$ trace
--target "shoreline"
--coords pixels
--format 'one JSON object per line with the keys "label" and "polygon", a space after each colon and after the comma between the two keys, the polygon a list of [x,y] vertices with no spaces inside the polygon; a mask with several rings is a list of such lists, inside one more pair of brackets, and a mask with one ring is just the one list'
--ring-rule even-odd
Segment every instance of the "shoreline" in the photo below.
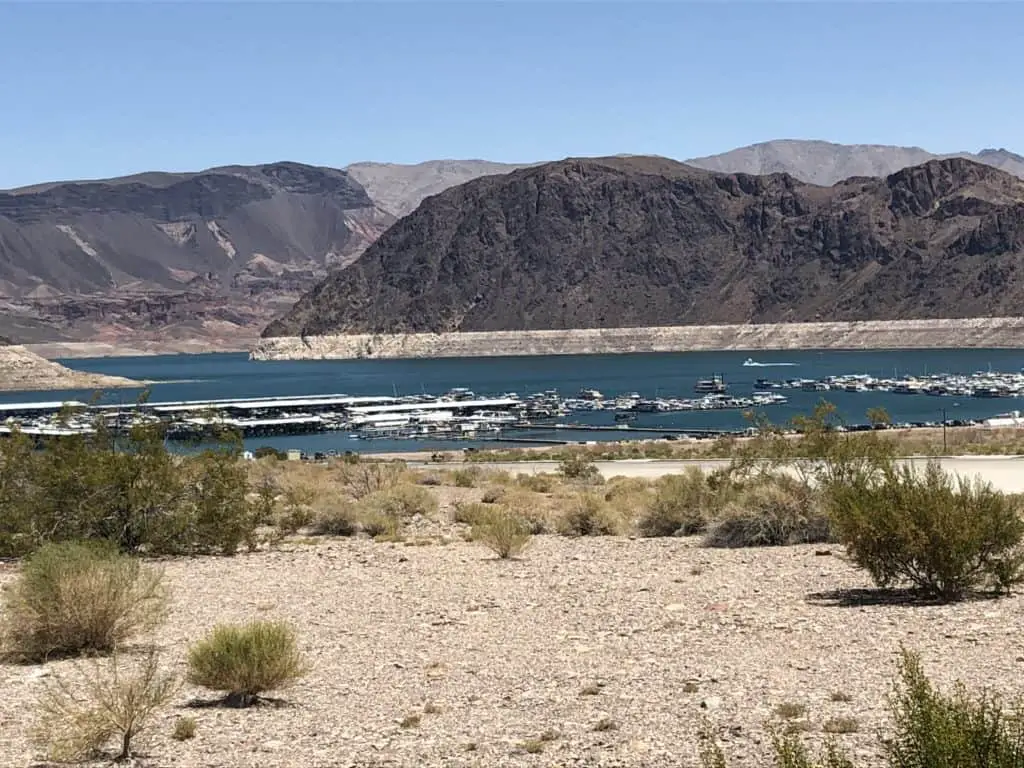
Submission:
{"label": "shoreline", "polygon": [[557,330],[389,334],[357,334],[305,337],[274,337],[259,340],[250,350],[251,361],[447,358],[492,356],[496,357],[690,352],[697,351],[844,350],[1002,348],[1024,348],[1024,317],[991,318],[722,325],[708,326],[675,326]]}
{"label": "shoreline", "polygon": [[196,355],[220,353],[245,353],[249,351],[247,342],[231,345],[213,343],[203,339],[191,339],[165,342],[157,341],[92,342],[84,341],[69,342],[65,341],[42,342],[20,345],[25,349],[49,360],[96,358],[140,357],[150,357],[166,355]]}

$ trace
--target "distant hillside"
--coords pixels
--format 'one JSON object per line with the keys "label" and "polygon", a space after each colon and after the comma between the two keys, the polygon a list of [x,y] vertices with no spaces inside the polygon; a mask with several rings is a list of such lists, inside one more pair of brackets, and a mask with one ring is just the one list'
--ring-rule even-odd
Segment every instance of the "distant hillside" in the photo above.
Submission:
{"label": "distant hillside", "polygon": [[98,182],[49,183],[0,193],[0,331],[24,341],[63,339],[115,340],[121,336],[247,336],[287,306],[333,267],[348,264],[395,219],[377,207],[360,184],[344,171],[284,162],[258,166],[229,166],[196,173],[150,173]]}
{"label": "distant hillside", "polygon": [[411,165],[366,162],[349,165],[344,169],[365,188],[376,205],[397,217],[401,217],[413,211],[424,198],[482,176],[502,174],[528,166],[498,163],[482,160],[437,160]]}
{"label": "distant hillside", "polygon": [[800,140],[776,140],[752,145],[716,155],[686,160],[687,164],[704,169],[726,173],[768,174],[787,173],[802,181],[827,186],[851,177],[886,176],[904,168],[947,157],[961,157],[986,164],[1024,178],[1024,157],[1002,149],[987,149],[975,154],[965,152],[952,155],[937,155],[920,148],[882,145],[844,145],[822,141]]}
{"label": "distant hillside", "polygon": [[1024,300],[1024,181],[988,166],[961,159],[931,161],[882,178],[856,178],[832,187],[809,186],[787,175],[757,176],[713,173],[661,158],[568,159],[473,181],[425,200],[416,211],[395,224],[349,268],[333,274],[263,333],[266,337],[358,332],[378,333],[627,327],[725,323],[964,317],[1018,314]]}

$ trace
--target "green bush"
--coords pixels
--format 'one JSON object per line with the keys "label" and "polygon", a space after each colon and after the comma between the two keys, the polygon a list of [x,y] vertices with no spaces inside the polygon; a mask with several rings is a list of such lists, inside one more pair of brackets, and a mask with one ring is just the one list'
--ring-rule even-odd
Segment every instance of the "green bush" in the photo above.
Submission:
{"label": "green bush", "polygon": [[736,499],[728,504],[710,525],[704,539],[705,546],[726,548],[780,546],[831,541],[832,537],[829,517],[822,507],[819,497],[810,486],[805,483],[784,475],[763,477],[744,486]]}
{"label": "green bush", "polygon": [[499,505],[481,505],[483,508],[472,524],[471,538],[489,547],[501,560],[519,555],[529,544],[532,536],[528,523],[520,517]]}
{"label": "green bush", "polygon": [[[943,694],[935,688],[925,675],[917,654],[901,649],[897,675],[889,700],[893,728],[880,745],[889,768],[1024,768],[1024,720],[1020,716],[1022,701],[1007,707],[995,696],[987,692],[972,696],[962,684],[957,684],[952,694]],[[775,765],[779,768],[854,768],[854,763],[830,740],[826,740],[822,756],[813,761],[796,733],[788,730],[771,734]],[[729,761],[705,728],[700,755],[703,768],[727,768]]]}
{"label": "green bush", "polygon": [[711,488],[704,472],[697,467],[688,467],[684,473],[665,476],[658,481],[655,493],[646,510],[641,515],[637,525],[640,533],[644,537],[685,536],[700,533],[706,529],[710,518],[720,506],[725,493]]}
{"label": "green bush", "polygon": [[907,582],[927,597],[950,601],[981,591],[1005,592],[1024,579],[1021,541],[1024,536],[1024,523],[1019,502],[993,489],[990,484],[950,478],[936,462],[929,462],[923,474],[909,466],[887,468],[879,478],[864,477],[851,481],[832,483],[827,490],[835,534],[856,564],[866,569],[881,588]]}
{"label": "green bush", "polygon": [[45,450],[35,451],[29,439],[21,434],[0,442],[0,556],[21,556],[48,542],[87,540],[109,540],[124,552],[187,554],[235,551],[242,542],[251,542],[258,519],[246,498],[249,490],[246,470],[239,458],[240,442],[227,440],[219,448],[184,457],[171,454],[164,445],[162,427],[137,428],[127,436],[115,436],[98,423],[96,434],[64,437],[49,442]]}
{"label": "green bush", "polygon": [[26,559],[19,579],[12,585],[5,601],[7,617],[4,644],[7,655],[17,660],[31,662],[84,653],[105,653],[114,650],[118,644],[140,632],[153,628],[164,618],[167,605],[167,593],[162,584],[163,572],[141,564],[134,558],[118,553],[111,544],[65,542],[45,545]]}
{"label": "green bush", "polygon": [[208,636],[190,648],[188,656],[188,679],[190,683],[215,691],[227,693],[222,703],[235,707],[248,707],[258,702],[261,694],[286,687],[305,675],[308,668],[298,648],[294,630],[286,623],[257,621],[244,625],[221,625],[214,628]]}
{"label": "green bush", "polygon": [[951,695],[942,694],[933,686],[924,673],[919,656],[903,649],[898,663],[899,677],[890,697],[894,733],[884,746],[889,764],[895,768],[930,768],[948,766],[983,766],[987,768],[1021,768],[1024,764],[1024,722],[1020,717],[1020,701],[1007,712],[999,699],[987,692],[972,697],[959,682]]}

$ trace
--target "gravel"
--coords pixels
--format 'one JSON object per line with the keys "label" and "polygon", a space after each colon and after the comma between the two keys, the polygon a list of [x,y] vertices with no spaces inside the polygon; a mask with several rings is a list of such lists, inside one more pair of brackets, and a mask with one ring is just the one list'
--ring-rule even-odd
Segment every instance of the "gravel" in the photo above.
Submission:
{"label": "gravel", "polygon": [[[499,561],[480,545],[462,542],[422,547],[354,540],[319,540],[231,558],[181,559],[165,564],[175,598],[169,622],[152,637],[168,662],[183,671],[187,646],[218,622],[280,617],[294,622],[313,667],[308,677],[280,694],[285,704],[245,710],[187,707],[188,702],[211,694],[186,686],[155,723],[139,764],[164,768],[210,766],[689,766],[697,764],[698,732],[706,720],[737,767],[768,764],[766,723],[780,704],[803,704],[807,740],[818,743],[829,718],[855,717],[860,730],[835,737],[864,766],[881,765],[876,735],[888,722],[885,701],[900,643],[921,652],[927,673],[941,686],[960,678],[971,687],[991,686],[1008,696],[1024,692],[1020,635],[1024,602],[1018,597],[945,606],[845,603],[816,593],[869,587],[865,576],[845,561],[839,547],[804,546],[754,550],[707,550],[694,539],[565,538],[543,535],[516,561]],[[38,764],[42,753],[27,740],[35,698],[46,676],[66,670],[69,661],[38,666],[0,666],[0,766]],[[198,719],[196,738],[176,743],[170,736],[175,720],[185,714]],[[0,567],[0,585],[11,582],[16,570]],[[402,720],[417,713],[420,723],[402,728]],[[834,692],[848,695],[851,701],[832,701]]]}

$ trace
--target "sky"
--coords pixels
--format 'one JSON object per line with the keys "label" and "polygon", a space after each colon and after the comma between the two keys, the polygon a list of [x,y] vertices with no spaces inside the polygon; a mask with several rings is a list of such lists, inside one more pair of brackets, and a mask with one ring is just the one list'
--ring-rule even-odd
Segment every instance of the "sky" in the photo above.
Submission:
{"label": "sky", "polygon": [[622,153],[655,154],[684,160],[776,138],[813,138],[839,142],[915,145],[938,153],[1003,147],[1024,153],[1024,2],[942,4],[934,2],[596,2],[320,2],[132,2],[112,3],[0,2],[0,189],[53,180],[101,178],[149,170],[189,171],[218,165],[288,160],[336,167],[363,160],[408,163],[445,157],[520,162]]}

